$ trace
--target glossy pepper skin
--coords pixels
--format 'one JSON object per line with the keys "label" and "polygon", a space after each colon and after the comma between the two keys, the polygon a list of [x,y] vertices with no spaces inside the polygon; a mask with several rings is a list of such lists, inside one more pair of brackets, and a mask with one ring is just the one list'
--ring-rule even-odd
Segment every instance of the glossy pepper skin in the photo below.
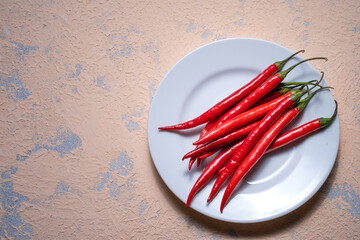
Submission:
{"label": "glossy pepper skin", "polygon": [[[279,135],[280,131],[286,127],[306,106],[313,95],[308,98],[309,99],[304,99],[305,101],[300,102],[297,106],[291,109],[278,119],[262,137],[247,156],[240,164],[236,170],[227,187],[224,193],[220,208],[220,211],[223,212],[225,205],[232,193],[238,184],[244,177],[260,159],[270,146],[274,139]],[[287,143],[291,142],[301,136],[305,136],[309,133],[327,126],[331,123],[335,116],[337,111],[337,103],[336,108],[332,118],[328,119],[321,118],[310,122],[300,127],[296,130],[293,130],[291,134],[288,133]],[[278,139],[278,144],[285,141],[283,137]],[[272,146],[273,150],[277,146]],[[292,138],[296,136],[297,138]]]}
{"label": "glossy pepper skin", "polygon": [[337,113],[338,106],[336,100],[335,102],[336,106],[333,115],[329,118],[321,118],[315,119],[302,125],[287,132],[277,137],[275,141],[272,143],[267,151],[268,152],[278,149],[285,145],[295,141],[307,135],[323,128],[325,128],[329,126],[333,121]]}
{"label": "glossy pepper skin", "polygon": [[243,143],[229,161],[222,172],[218,177],[209,196],[208,201],[210,201],[217,193],[222,185],[226,180],[237,168],[240,164],[250,152],[255,145],[270,127],[280,116],[297,102],[303,94],[302,92],[298,92],[289,96],[284,99],[279,103],[270,111],[266,115],[261,121],[258,125],[245,139]]}
{"label": "glossy pepper skin", "polygon": [[247,96],[252,92],[264,82],[272,75],[278,71],[281,71],[286,62],[299,53],[305,50],[300,50],[282,61],[276,62],[267,67],[265,70],[247,84],[230,95],[199,116],[189,121],[171,126],[159,127],[160,130],[176,130],[192,128],[207,122],[219,116],[225,112],[241,100]]}
{"label": "glossy pepper skin", "polygon": [[199,138],[200,139],[193,143],[197,145],[207,143],[213,141],[230,133],[252,122],[257,120],[266,115],[267,111],[268,112],[280,102],[280,101],[294,93],[302,91],[298,89],[295,89],[291,91],[267,103],[266,103],[242,113],[219,126],[215,129],[213,129]]}
{"label": "glossy pepper skin", "polygon": [[327,58],[321,57],[317,57],[315,58],[311,58],[303,60],[297,63],[285,70],[274,75],[267,80],[260,86],[250,94],[242,100],[234,107],[231,109],[221,117],[219,119],[214,125],[213,129],[207,134],[202,138],[206,138],[209,135],[214,131],[217,131],[218,127],[226,123],[239,114],[247,110],[268,93],[278,86],[287,75],[288,74],[299,65],[305,62],[318,59],[327,60]]}
{"label": "glossy pepper skin", "polygon": [[[191,156],[189,163],[189,171],[196,158],[197,160],[197,167],[199,167],[201,160],[211,156],[219,151],[221,147],[247,135],[251,131],[255,124],[256,123],[250,123],[250,124],[239,129],[225,136],[210,143],[206,144],[197,145],[197,148],[202,147],[193,150],[183,157],[183,159]],[[286,87],[285,85],[278,88],[273,91],[267,95],[258,102],[257,101],[256,107],[267,103],[286,94],[289,95],[291,94],[290,91],[300,85],[292,84],[292,87]],[[206,132],[202,131],[199,138],[201,138]],[[211,120],[212,126],[217,120]],[[204,127],[207,128],[210,122]],[[198,157],[194,157],[195,153]],[[305,86],[302,83],[301,86]],[[200,152],[204,154],[200,155]],[[209,150],[212,149],[212,151]]]}
{"label": "glossy pepper skin", "polygon": [[231,157],[236,150],[242,143],[242,141],[239,141],[231,147],[225,150],[216,157],[206,168],[196,182],[193,187],[189,194],[186,205],[187,208],[190,205],[191,201],[196,193],[204,186]]}
{"label": "glossy pepper skin", "polygon": [[[316,131],[320,129],[325,128],[330,125],[333,121],[337,113],[337,102],[335,110],[331,118],[321,118],[315,119],[289,131],[278,136],[276,138],[271,144],[265,153],[268,153],[272,151],[280,148],[287,145]],[[225,167],[220,167],[227,163],[234,153],[240,147],[244,140],[240,140],[230,147],[229,147],[219,154],[208,166],[203,172],[194,185],[190,193],[189,194],[186,206],[189,206],[191,201],[194,196],[213,176],[221,174]]]}
{"label": "glossy pepper skin", "polygon": [[207,144],[201,146],[191,151],[184,155],[183,159],[190,158],[188,157],[198,156],[204,159],[203,155],[210,151],[215,150],[219,150],[220,148],[240,139],[250,133],[253,128],[255,128],[259,121],[255,122],[251,123],[233,132],[232,132],[225,136]]}
{"label": "glossy pepper skin", "polygon": [[240,181],[250,170],[263,155],[271,143],[285,126],[299,114],[300,110],[295,107],[287,112],[277,120],[258,142],[247,156],[241,163],[238,168],[237,168],[226,189],[221,203],[220,210],[222,213],[226,203],[237,185]]}
{"label": "glossy pepper skin", "polygon": [[[217,119],[212,119],[214,120],[211,120],[206,124],[204,128],[200,134],[200,138],[201,137],[207,133],[213,126],[215,123]],[[196,160],[198,163],[198,167],[200,163],[200,158],[196,156],[192,156],[189,162],[188,169],[191,170],[193,164]],[[201,145],[197,145],[195,149],[201,147]],[[184,161],[184,158],[183,159]]]}

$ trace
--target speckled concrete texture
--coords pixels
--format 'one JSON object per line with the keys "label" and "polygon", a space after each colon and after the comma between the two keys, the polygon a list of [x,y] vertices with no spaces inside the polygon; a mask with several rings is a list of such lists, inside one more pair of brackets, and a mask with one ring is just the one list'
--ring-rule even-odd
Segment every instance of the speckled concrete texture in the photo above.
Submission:
{"label": "speckled concrete texture", "polygon": [[[276,239],[360,239],[360,186],[359,182],[360,130],[360,54],[360,1],[302,1],[298,0],[276,1],[132,1],[128,0],[114,1],[85,1],[43,0],[20,1],[0,0],[0,215],[0,239],[248,239],[253,238]],[[330,59],[326,64],[314,61],[312,65],[320,71],[325,71],[327,84],[333,86],[332,95],[338,100],[341,135],[340,146],[335,166],[321,190],[303,206],[288,215],[269,222],[250,224],[233,224],[213,220],[185,207],[167,188],[154,168],[147,144],[147,116],[152,97],[165,74],[175,63],[192,50],[212,41],[235,37],[249,37],[270,40],[293,50],[307,49],[303,57],[326,56]]]}

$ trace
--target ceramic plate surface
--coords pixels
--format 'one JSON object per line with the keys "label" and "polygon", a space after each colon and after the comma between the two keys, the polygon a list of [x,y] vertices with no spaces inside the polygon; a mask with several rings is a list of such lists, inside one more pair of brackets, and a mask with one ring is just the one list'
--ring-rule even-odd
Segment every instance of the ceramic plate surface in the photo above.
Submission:
{"label": "ceramic plate surface", "polygon": [[[171,125],[187,121],[199,115],[240,87],[247,83],[271,64],[289,56],[294,52],[275,43],[257,39],[236,38],[213,42],[197,49],[187,55],[174,65],[161,82],[153,98],[148,119],[148,142],[153,161],[160,176],[172,192],[185,204],[188,195],[192,187],[211,159],[204,162],[197,169],[194,165],[192,171],[187,170],[189,160],[181,161],[183,155],[193,149],[192,143],[197,140],[203,125],[192,129],[173,132],[159,131],[157,127]],[[332,125],[292,144],[265,155],[241,182],[224,209],[220,214],[220,204],[225,187],[221,191],[211,203],[206,202],[214,181],[214,179],[194,197],[190,207],[203,214],[216,219],[231,222],[245,223],[266,221],[282,216],[294,210],[303,204],[315,194],[326,180],[335,162],[339,143],[339,121],[337,117]],[[321,91],[313,98],[307,107],[285,130],[290,129],[320,117],[331,117],[335,107],[334,99],[329,91]],[[284,81],[303,81],[316,80],[320,78],[319,71],[315,70],[309,62],[300,65],[287,75]],[[284,69],[304,59],[299,56],[292,59],[285,65]],[[307,56],[315,57],[308,52]]]}

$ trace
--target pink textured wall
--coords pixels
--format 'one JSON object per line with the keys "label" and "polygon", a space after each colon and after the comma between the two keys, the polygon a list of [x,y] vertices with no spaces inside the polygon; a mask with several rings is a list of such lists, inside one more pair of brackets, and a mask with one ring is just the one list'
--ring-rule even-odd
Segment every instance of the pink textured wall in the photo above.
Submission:
{"label": "pink textured wall", "polygon": [[[360,106],[360,54],[360,1],[234,1],[73,1],[43,1],[0,1],[0,190],[0,236],[5,239],[142,239],[221,239],[261,237],[268,239],[356,239],[360,237],[360,187],[359,182]],[[153,166],[147,143],[147,115],[153,95],[166,72],[187,53],[209,42],[232,37],[250,37],[273,41],[292,50],[307,49],[303,57],[326,56],[330,59],[325,65],[319,62],[311,62],[315,68],[326,72],[326,83],[336,88],[331,92],[338,101],[341,133],[339,151],[335,166],[324,186],[310,201],[292,213],[272,221],[254,224],[234,224],[215,221],[186,208],[166,187]]]}

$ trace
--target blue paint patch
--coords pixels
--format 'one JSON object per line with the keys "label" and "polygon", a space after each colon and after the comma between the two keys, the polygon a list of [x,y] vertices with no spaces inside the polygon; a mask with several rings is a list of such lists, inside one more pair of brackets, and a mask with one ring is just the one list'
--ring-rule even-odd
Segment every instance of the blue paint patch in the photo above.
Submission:
{"label": "blue paint patch", "polygon": [[24,88],[22,81],[21,81],[19,76],[18,71],[13,71],[7,78],[3,77],[0,74],[0,87],[6,88],[5,89],[4,93],[5,93],[7,97],[15,102],[26,100],[31,94],[31,93]]}
{"label": "blue paint patch", "polygon": [[355,33],[356,33],[360,32],[360,25],[358,24],[351,30]]}
{"label": "blue paint patch", "polygon": [[302,37],[303,42],[304,41],[308,40],[309,36],[309,34],[304,34]]}
{"label": "blue paint patch", "polygon": [[52,49],[52,48],[50,44],[46,47],[45,46],[44,53],[47,55]]}
{"label": "blue paint patch", "polygon": [[116,44],[113,45],[111,49],[107,49],[106,52],[109,56],[111,61],[112,60],[115,60],[119,58],[126,57],[131,57],[133,52],[134,52],[134,47],[127,43],[123,43],[119,48]]}
{"label": "blue paint patch", "polygon": [[105,90],[109,91],[109,87],[105,84],[105,77],[107,76],[103,75],[105,76],[98,76],[94,82],[95,86],[99,88],[105,89]]}
{"label": "blue paint patch", "polygon": [[83,67],[81,64],[76,64],[75,69],[75,71],[69,74],[68,79],[73,79],[80,80],[80,78],[79,77],[82,71]]}
{"label": "blue paint patch", "polygon": [[134,111],[131,116],[134,117],[142,117],[144,112],[144,107],[139,110],[141,111]]}
{"label": "blue paint patch", "polygon": [[102,77],[97,77],[97,81],[96,86],[99,87],[103,87],[104,83],[105,76],[100,76]]}
{"label": "blue paint patch", "polygon": [[304,23],[305,27],[309,27],[310,24],[311,23],[305,20]]}
{"label": "blue paint patch", "polygon": [[154,95],[156,91],[158,84],[158,82],[154,79],[148,79],[148,83],[149,95],[149,101],[151,102]]}
{"label": "blue paint patch", "polygon": [[75,194],[81,197],[82,195],[83,194],[79,191],[69,186],[62,181],[60,182],[59,182],[55,189],[54,194],[48,197],[50,198],[47,199],[51,200],[56,199],[60,196],[65,195],[67,193]]}
{"label": "blue paint patch", "polygon": [[60,103],[60,99],[56,96],[54,96],[54,98],[56,102],[56,103]]}
{"label": "blue paint patch", "polygon": [[19,60],[23,61],[25,56],[30,54],[30,53],[39,49],[39,47],[37,46],[26,46],[22,44],[17,42],[11,41],[11,43],[17,46],[16,52],[16,56],[17,56]]}
{"label": "blue paint patch", "polygon": [[35,120],[36,115],[37,115],[35,111],[36,111],[36,109],[37,105],[35,104],[33,104],[30,109],[31,111],[31,115],[28,116],[28,118],[32,119],[30,120]]}
{"label": "blue paint patch", "polygon": [[[30,239],[34,235],[32,225],[23,221],[18,211],[22,203],[30,201],[28,198],[14,191],[13,185],[12,181],[7,181],[0,184],[0,199],[2,208],[5,213],[1,218],[0,229],[0,236],[4,239]],[[1,175],[7,174],[3,172]]]}
{"label": "blue paint patch", "polygon": [[108,38],[111,42],[112,41],[118,37],[118,34],[110,34]]}
{"label": "blue paint patch", "polygon": [[222,35],[216,35],[216,40],[228,39],[227,38],[227,34],[225,33]]}
{"label": "blue paint patch", "polygon": [[79,93],[78,92],[78,90],[75,86],[73,89],[72,87],[72,92],[75,94]]}
{"label": "blue paint patch", "polygon": [[102,191],[102,190],[109,181],[110,179],[111,181],[112,177],[110,172],[105,172],[107,173],[100,173],[98,177],[99,179],[100,177],[100,183],[99,181],[93,189],[99,192]]}
{"label": "blue paint patch", "polygon": [[117,179],[115,179],[111,184],[106,187],[108,188],[110,197],[115,198],[113,199],[117,199],[117,197],[121,194],[123,186],[119,185],[118,186]]}
{"label": "blue paint patch", "polygon": [[4,179],[10,179],[11,177],[11,175],[15,174],[17,172],[18,168],[16,167],[17,168],[10,166],[12,167],[10,167],[5,171],[1,173],[1,178]]}
{"label": "blue paint patch", "polygon": [[106,31],[107,30],[107,26],[105,24],[105,20],[104,19],[100,19],[97,21],[97,25],[98,29],[103,30],[101,31]]}
{"label": "blue paint patch", "polygon": [[155,46],[152,41],[149,41],[148,43],[142,46],[142,51],[144,54],[148,54],[149,53],[153,55],[153,60],[155,64],[159,63],[159,51],[158,47]]}
{"label": "blue paint patch", "polygon": [[119,156],[110,162],[108,171],[104,173],[100,173],[97,177],[101,180],[95,184],[95,187],[90,189],[95,191],[100,192],[106,187],[108,191],[111,198],[117,199],[120,194],[125,192],[134,191],[135,189],[135,185],[136,179],[133,177],[128,178],[124,183],[123,178],[129,175],[129,172],[133,170],[134,162],[128,157],[126,152],[121,152]]}
{"label": "blue paint patch", "polygon": [[243,23],[242,20],[237,20],[239,21],[234,21],[233,23],[238,26],[241,27],[243,27]]}
{"label": "blue paint patch", "polygon": [[16,161],[24,162],[25,161],[30,157],[26,155],[22,155],[18,154],[16,156]]}
{"label": "blue paint patch", "polygon": [[127,190],[129,191],[133,191],[135,190],[135,186],[134,184],[136,181],[135,177],[131,177],[129,178],[128,178],[125,185]]}
{"label": "blue paint patch", "polygon": [[127,156],[126,152],[122,152],[117,158],[111,161],[110,166],[110,172],[116,172],[120,175],[122,176],[126,176],[130,173],[128,172],[133,170],[134,162]]}
{"label": "blue paint patch", "polygon": [[144,200],[140,202],[138,215],[141,216],[143,216],[144,212],[148,209],[148,204],[146,200]]}
{"label": "blue paint patch", "polygon": [[202,38],[207,39],[205,38],[209,38],[208,37],[213,35],[211,31],[208,29],[202,34]]}
{"label": "blue paint patch", "polygon": [[194,32],[196,29],[196,27],[193,22],[191,22],[187,25],[186,30],[186,32]]}
{"label": "blue paint patch", "polygon": [[206,237],[204,233],[205,233],[205,232],[204,228],[200,225],[193,222],[193,220],[189,219],[187,219],[186,222],[188,225],[193,226],[196,228],[196,233],[198,238],[204,238]]}
{"label": "blue paint patch", "polygon": [[323,192],[330,201],[332,201],[336,199],[342,199],[347,205],[348,206],[344,208],[347,212],[355,217],[360,221],[360,195],[356,194],[352,186],[347,184],[345,182],[341,188],[338,184],[335,184],[335,188],[330,188],[332,187],[328,184],[324,185]]}
{"label": "blue paint patch", "polygon": [[127,114],[123,114],[121,118],[122,118],[122,120],[127,122],[125,126],[126,126],[127,130],[129,130],[129,132],[132,132],[137,131],[141,129],[138,123],[134,121],[134,118],[138,118],[142,117],[144,110],[144,108],[143,108],[139,111],[134,111],[129,117]]}
{"label": "blue paint patch", "polygon": [[294,4],[293,0],[286,0],[286,1],[291,9],[292,7],[293,9],[293,4]]}
{"label": "blue paint patch", "polygon": [[49,148],[59,153],[61,158],[62,157],[66,154],[68,154],[73,150],[81,146],[82,146],[82,142],[80,138],[69,130],[64,131],[58,128],[57,133],[55,138],[49,141],[53,146]]}
{"label": "blue paint patch", "polygon": [[139,127],[138,123],[137,123],[132,120],[128,120],[130,121],[126,124],[126,128],[131,132],[133,132],[137,130],[140,130],[140,125]]}
{"label": "blue paint patch", "polygon": [[141,129],[139,125],[139,124],[134,121],[134,118],[138,118],[142,117],[144,110],[144,108],[143,108],[139,111],[135,111],[129,116],[125,114],[126,115],[122,115],[122,119],[123,121],[127,121],[126,127],[130,133],[131,132],[137,131]]}
{"label": "blue paint patch", "polygon": [[27,150],[26,154],[17,154],[16,159],[17,161],[21,161],[21,162],[25,161],[34,153],[42,149],[54,151],[58,152],[60,157],[62,158],[67,154],[68,154],[73,150],[78,148],[82,146],[82,140],[75,134],[69,130],[66,130],[58,129],[54,138],[48,140],[48,144],[42,144],[38,142],[33,149],[29,150]]}

